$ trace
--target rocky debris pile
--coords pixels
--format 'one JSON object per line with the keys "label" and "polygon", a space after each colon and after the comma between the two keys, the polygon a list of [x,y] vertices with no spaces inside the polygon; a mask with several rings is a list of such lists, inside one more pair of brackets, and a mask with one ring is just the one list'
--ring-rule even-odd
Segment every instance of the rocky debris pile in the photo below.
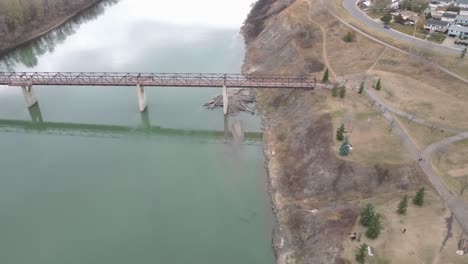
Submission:
{"label": "rocky debris pile", "polygon": [[[235,89],[228,94],[229,106],[229,114],[235,114],[241,112],[247,112],[255,115],[255,108],[253,105],[255,102],[255,97],[254,92],[250,89]],[[204,103],[204,108],[212,110],[216,108],[223,108],[223,96],[219,95],[214,98],[205,104]]]}

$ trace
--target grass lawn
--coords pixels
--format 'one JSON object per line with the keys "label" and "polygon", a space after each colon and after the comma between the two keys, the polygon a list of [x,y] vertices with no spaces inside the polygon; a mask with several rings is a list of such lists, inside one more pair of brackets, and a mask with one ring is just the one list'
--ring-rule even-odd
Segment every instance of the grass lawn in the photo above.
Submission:
{"label": "grass lawn", "polygon": [[441,43],[445,40],[446,36],[444,34],[438,33],[433,33],[432,35],[431,33],[428,39],[428,40],[433,42],[441,44],[439,43]]}
{"label": "grass lawn", "polygon": [[412,25],[404,25],[397,23],[390,23],[389,26],[393,29],[403,33],[409,35],[413,36],[414,30],[414,26]]}
{"label": "grass lawn", "polygon": [[383,11],[367,11],[366,14],[370,17],[374,19],[379,19],[383,16],[389,12]]}

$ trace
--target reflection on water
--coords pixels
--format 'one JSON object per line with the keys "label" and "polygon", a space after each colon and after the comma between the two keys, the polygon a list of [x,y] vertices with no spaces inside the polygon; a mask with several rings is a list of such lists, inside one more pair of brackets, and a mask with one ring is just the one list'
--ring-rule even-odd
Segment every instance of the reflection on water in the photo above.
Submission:
{"label": "reflection on water", "polygon": [[[237,119],[232,120],[233,124],[229,124],[229,118],[225,117],[224,131],[219,131],[195,129],[175,129],[151,126],[149,123],[148,112],[142,113],[142,122],[140,126],[134,127],[118,125],[96,124],[61,123],[43,121],[38,103],[30,109],[31,121],[0,119],[0,133],[15,133],[38,134],[88,137],[105,138],[110,138],[133,137],[146,136],[144,137],[175,138],[188,142],[203,143],[229,143],[241,138],[241,144],[256,145],[261,145],[263,136],[262,132],[244,132],[241,120]],[[241,127],[239,132],[239,126]]]}
{"label": "reflection on water", "polygon": [[[224,117],[221,110],[206,111],[201,105],[221,93],[222,89],[172,88],[147,88],[148,112],[142,114],[138,111],[135,87],[105,87],[37,86],[34,92],[40,104],[28,111],[19,87],[0,87],[0,204],[1,216],[0,263],[17,264],[117,264],[140,263],[197,264],[268,264],[275,263],[271,248],[272,215],[268,196],[262,149],[259,145],[261,138],[259,117],[243,114],[235,119]],[[107,1],[59,29],[9,55],[1,66],[18,71],[215,72],[239,72],[244,52],[243,39],[237,34],[252,0],[182,0],[178,1],[156,0],[122,0],[113,5],[117,1]],[[242,138],[246,130],[244,144],[233,144]]]}
{"label": "reflection on water", "polygon": [[56,45],[63,43],[67,37],[75,33],[78,28],[83,24],[94,20],[99,16],[103,14],[106,8],[119,2],[121,0],[103,0],[103,1],[83,11],[80,15],[75,17],[57,28],[34,41],[30,43],[28,43],[12,52],[0,57],[0,71],[14,71],[16,65],[20,63],[25,65],[26,67],[31,68],[37,66],[38,62],[38,57],[48,52],[53,52]]}

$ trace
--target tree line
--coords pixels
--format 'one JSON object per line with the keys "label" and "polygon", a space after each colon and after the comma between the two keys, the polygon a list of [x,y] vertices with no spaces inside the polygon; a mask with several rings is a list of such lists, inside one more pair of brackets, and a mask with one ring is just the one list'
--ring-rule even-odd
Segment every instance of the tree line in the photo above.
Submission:
{"label": "tree line", "polygon": [[0,35],[20,32],[25,28],[42,24],[54,19],[68,15],[77,10],[95,1],[96,0],[0,0]]}

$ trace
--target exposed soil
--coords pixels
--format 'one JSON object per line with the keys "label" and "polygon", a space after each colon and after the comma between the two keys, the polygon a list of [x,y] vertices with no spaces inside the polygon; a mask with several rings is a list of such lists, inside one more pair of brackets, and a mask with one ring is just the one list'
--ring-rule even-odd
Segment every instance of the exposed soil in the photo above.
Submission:
{"label": "exposed soil", "polygon": [[[368,165],[344,160],[337,157],[333,139],[334,135],[332,116],[325,111],[327,100],[324,95],[313,91],[263,90],[257,90],[257,103],[265,129],[265,153],[271,194],[277,219],[277,225],[274,232],[274,246],[278,263],[344,263],[340,256],[343,249],[342,242],[355,224],[359,209],[359,200],[395,192],[413,190],[425,182],[423,175],[413,164],[390,164]],[[249,73],[322,74],[324,67],[311,67],[309,61],[323,66],[321,28],[311,21],[303,21],[309,11],[305,2],[296,1],[280,12],[262,21],[264,29],[255,37],[249,38],[243,71]],[[375,61],[363,65],[369,68]],[[379,57],[380,53],[376,52],[375,58]]]}

